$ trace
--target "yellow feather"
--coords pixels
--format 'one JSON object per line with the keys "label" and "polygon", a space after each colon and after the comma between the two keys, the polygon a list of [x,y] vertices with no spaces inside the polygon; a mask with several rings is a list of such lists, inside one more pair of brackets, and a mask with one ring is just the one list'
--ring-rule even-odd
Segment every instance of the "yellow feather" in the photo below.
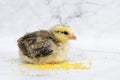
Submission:
{"label": "yellow feather", "polygon": [[69,33],[70,36],[71,34],[72,36],[73,32],[69,27],[69,26],[62,25],[58,25],[56,26],[51,29],[55,37],[62,42],[64,42],[68,41],[68,36],[67,36],[60,34],[55,33],[55,31],[65,31]]}

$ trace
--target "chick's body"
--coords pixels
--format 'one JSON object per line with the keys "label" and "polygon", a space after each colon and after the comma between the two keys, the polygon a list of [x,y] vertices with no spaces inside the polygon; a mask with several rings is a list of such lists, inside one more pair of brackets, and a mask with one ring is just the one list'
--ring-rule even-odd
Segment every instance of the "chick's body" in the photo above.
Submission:
{"label": "chick's body", "polygon": [[[61,62],[67,59],[68,47],[69,46],[68,43],[69,37],[70,39],[72,35],[73,38],[75,38],[75,36],[73,36],[73,34],[69,28],[65,26],[56,26],[50,30],[42,30],[30,33],[25,35],[18,40],[18,46],[20,50],[20,58],[25,62],[38,64],[55,63]],[[67,29],[68,31],[66,31]],[[67,32],[67,34],[65,33]],[[68,35],[69,33],[70,35]]]}

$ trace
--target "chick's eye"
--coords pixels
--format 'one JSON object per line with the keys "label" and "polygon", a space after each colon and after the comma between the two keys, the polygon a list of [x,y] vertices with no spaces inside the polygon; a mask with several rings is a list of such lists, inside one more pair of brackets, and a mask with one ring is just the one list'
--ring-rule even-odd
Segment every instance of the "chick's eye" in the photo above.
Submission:
{"label": "chick's eye", "polygon": [[63,33],[66,35],[70,34],[69,33],[65,31]]}

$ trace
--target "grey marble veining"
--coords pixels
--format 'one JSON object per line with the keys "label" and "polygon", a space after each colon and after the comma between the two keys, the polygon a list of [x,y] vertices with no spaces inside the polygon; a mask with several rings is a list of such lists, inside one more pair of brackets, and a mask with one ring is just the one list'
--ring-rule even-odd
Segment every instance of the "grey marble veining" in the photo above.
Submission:
{"label": "grey marble veining", "polygon": [[33,31],[41,29],[47,29],[57,24],[65,24],[70,26],[75,32],[78,37],[78,42],[81,46],[79,47],[85,49],[90,49],[107,50],[120,51],[120,25],[120,1],[118,0],[33,0],[0,0],[0,35],[1,37],[18,36],[22,35],[27,32]]}

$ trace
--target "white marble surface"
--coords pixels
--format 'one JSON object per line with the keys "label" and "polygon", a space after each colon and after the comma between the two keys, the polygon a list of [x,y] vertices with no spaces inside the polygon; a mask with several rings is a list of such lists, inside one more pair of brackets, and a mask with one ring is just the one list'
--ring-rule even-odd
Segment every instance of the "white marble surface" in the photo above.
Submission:
{"label": "white marble surface", "polygon": [[[68,80],[79,80],[77,79],[86,80],[120,80],[119,74],[120,72],[120,68],[119,70],[120,64],[120,11],[120,0],[0,0],[0,68],[0,79],[7,80],[11,79],[16,80],[45,80],[49,79],[54,80],[59,80],[63,79]],[[80,55],[77,59],[84,60],[88,60],[91,56],[97,60],[95,61],[94,61],[93,65],[90,70],[85,71],[79,70],[70,70],[68,75],[66,71],[56,71],[50,72],[48,71],[46,76],[36,75],[39,73],[29,72],[32,74],[28,74],[24,75],[19,71],[18,66],[19,63],[17,43],[16,42],[18,38],[27,32],[29,32],[41,29],[48,29],[57,24],[65,24],[70,26],[74,31],[77,36],[77,41],[71,41],[70,43],[71,53],[75,53],[76,55]],[[13,58],[17,61],[15,64],[11,64],[10,60]],[[106,56],[107,58],[107,63],[106,60]],[[56,76],[56,72],[58,73]]]}
{"label": "white marble surface", "polygon": [[[120,4],[120,0],[69,0],[43,0],[0,0],[0,36],[3,44],[5,38],[7,37],[14,36],[14,40],[15,39],[13,42],[19,37],[23,35],[24,33],[41,29],[47,29],[57,24],[65,24],[69,25],[73,29],[76,34],[78,38],[77,44],[78,43],[79,43],[79,47],[80,49],[89,50],[109,51],[116,52],[120,52]],[[4,44],[5,47],[3,48],[3,45],[0,45],[0,47],[4,52],[4,49],[10,43],[8,40],[7,44]],[[14,45],[13,49],[18,49],[14,46],[16,46],[16,43],[12,44]]]}
{"label": "white marble surface", "polygon": [[5,80],[11,80],[9,79],[16,80],[120,80],[120,75],[119,77],[120,69],[120,54],[114,53],[96,52],[88,51],[84,51],[80,50],[82,51],[75,51],[80,53],[80,55],[72,54],[74,55],[74,59],[78,61],[84,61],[88,62],[90,60],[92,61],[92,65],[90,69],[86,70],[77,69],[61,70],[46,70],[44,71],[35,69],[31,70],[27,69],[27,67],[21,66],[18,65],[21,63],[16,53],[2,53],[2,56],[0,53],[0,79]]}

